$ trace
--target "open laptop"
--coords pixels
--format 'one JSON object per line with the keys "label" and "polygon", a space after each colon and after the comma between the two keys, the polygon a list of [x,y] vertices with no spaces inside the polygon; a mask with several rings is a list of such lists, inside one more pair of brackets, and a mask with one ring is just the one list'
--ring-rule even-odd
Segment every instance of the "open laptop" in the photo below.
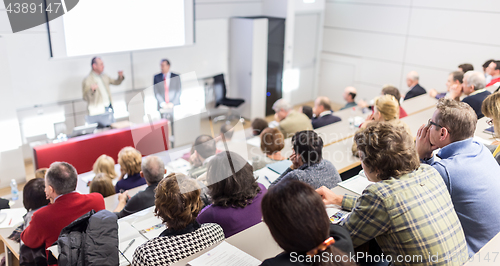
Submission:
{"label": "open laptop", "polygon": [[81,126],[75,127],[74,127],[71,137],[74,137],[83,135],[90,134],[94,133],[95,129],[98,127],[98,123],[92,123],[94,124],[89,124]]}
{"label": "open laptop", "polygon": [[86,116],[85,119],[86,123],[89,124],[97,123],[98,124],[98,128],[103,128],[108,127],[113,123],[115,122],[114,117],[114,113],[112,112],[105,112],[105,113],[97,115],[90,116]]}

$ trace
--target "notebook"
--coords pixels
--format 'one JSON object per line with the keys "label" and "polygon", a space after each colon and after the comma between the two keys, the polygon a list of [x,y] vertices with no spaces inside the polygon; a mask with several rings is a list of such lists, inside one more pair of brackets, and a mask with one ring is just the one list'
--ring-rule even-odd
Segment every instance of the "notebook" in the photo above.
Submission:
{"label": "notebook", "polygon": [[275,172],[280,175],[286,171],[292,164],[292,162],[288,160],[285,160],[270,164],[266,165],[269,169]]}

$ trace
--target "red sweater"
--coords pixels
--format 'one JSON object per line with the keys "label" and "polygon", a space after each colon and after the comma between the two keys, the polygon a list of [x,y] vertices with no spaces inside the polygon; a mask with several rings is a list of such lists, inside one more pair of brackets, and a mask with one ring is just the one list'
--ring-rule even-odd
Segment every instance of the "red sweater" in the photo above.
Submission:
{"label": "red sweater", "polygon": [[400,119],[405,117],[408,116],[405,110],[400,106],[400,110],[399,117]]}
{"label": "red sweater", "polygon": [[487,87],[491,86],[498,82],[500,82],[500,77],[498,77],[493,79],[485,86]]}
{"label": "red sweater", "polygon": [[47,248],[57,241],[58,238],[62,229],[84,214],[92,210],[99,211],[105,209],[105,203],[102,195],[98,193],[82,194],[75,192],[61,195],[54,203],[41,208],[34,213],[28,226],[21,234],[21,239],[25,245],[31,248],[37,248],[43,245]]}

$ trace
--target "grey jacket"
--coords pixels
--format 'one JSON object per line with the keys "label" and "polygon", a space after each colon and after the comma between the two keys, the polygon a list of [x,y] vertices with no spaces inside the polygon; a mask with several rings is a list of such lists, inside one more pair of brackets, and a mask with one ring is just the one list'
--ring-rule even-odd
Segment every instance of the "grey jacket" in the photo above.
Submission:
{"label": "grey jacket", "polygon": [[298,180],[306,183],[310,185],[315,189],[325,185],[328,188],[332,188],[336,186],[341,180],[340,176],[337,170],[331,162],[326,160],[322,160],[318,163],[309,165],[305,164],[297,169],[293,170],[289,168],[277,179],[271,184],[271,186],[275,185],[285,179],[289,178]]}

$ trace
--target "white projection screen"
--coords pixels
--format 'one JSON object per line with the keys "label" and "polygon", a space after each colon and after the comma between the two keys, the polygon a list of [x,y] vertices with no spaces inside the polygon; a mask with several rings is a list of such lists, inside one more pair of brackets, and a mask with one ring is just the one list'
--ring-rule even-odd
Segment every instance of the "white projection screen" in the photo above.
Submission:
{"label": "white projection screen", "polygon": [[190,45],[194,43],[194,0],[81,0],[75,7],[61,17],[49,22],[52,57],[58,58],[109,53]]}

